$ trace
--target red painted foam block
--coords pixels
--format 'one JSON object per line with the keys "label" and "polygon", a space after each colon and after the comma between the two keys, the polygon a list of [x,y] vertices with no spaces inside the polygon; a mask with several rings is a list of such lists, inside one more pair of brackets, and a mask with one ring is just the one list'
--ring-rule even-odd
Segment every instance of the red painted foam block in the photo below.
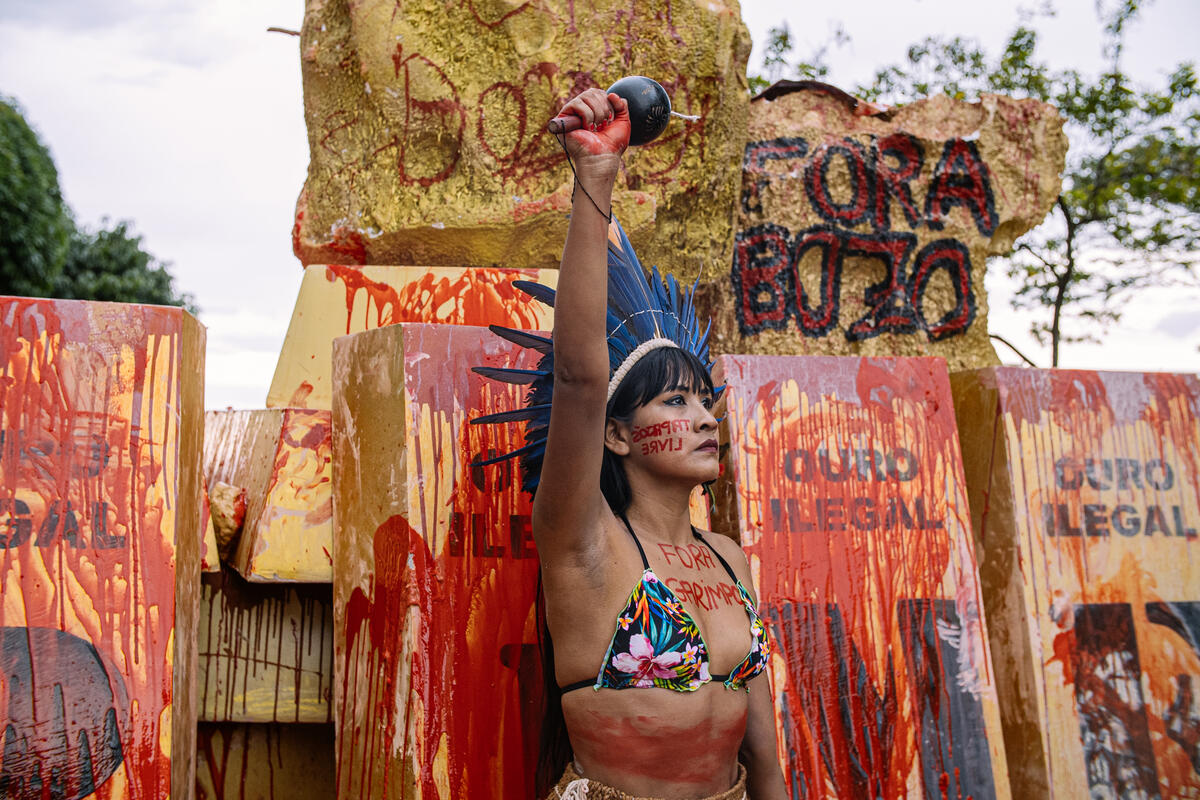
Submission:
{"label": "red painted foam block", "polygon": [[212,484],[225,483],[246,490],[241,532],[229,563],[249,581],[262,582],[330,583],[332,576],[330,441],[330,412],[305,409],[277,409],[227,410],[206,412],[204,471]]}
{"label": "red painted foam block", "polygon": [[478,326],[492,324],[525,329],[549,328],[553,311],[512,286],[514,280],[530,280],[554,288],[558,269],[543,270],[510,268],[310,265],[306,270],[266,403],[269,408],[330,409],[330,356],[332,341],[337,337],[398,323],[435,323]]}
{"label": "red painted foam block", "polygon": [[203,407],[204,329],[178,308],[0,297],[0,724],[4,732],[0,793],[7,797],[190,798],[194,781],[196,641],[202,529],[200,458]]}
{"label": "red painted foam block", "polygon": [[793,792],[827,798],[1010,797],[1004,753],[954,416],[944,362],[939,359],[727,356],[720,358],[726,384],[729,479],[732,483],[736,531],[750,560],[761,609],[775,644],[770,670],[783,766]]}
{"label": "red painted foam block", "polygon": [[494,383],[470,372],[473,365],[533,367],[536,355],[503,341],[484,328],[406,323],[337,339],[333,350],[333,401],[335,701],[339,798],[532,798],[536,734],[540,723],[541,675],[534,604],[538,565],[532,541],[529,498],[520,493],[516,465],[479,469],[470,465],[481,456],[513,450],[523,444],[520,425],[507,430],[467,424],[471,417],[513,407],[522,402],[520,388]]}
{"label": "red painted foam block", "polygon": [[994,368],[956,374],[952,380],[980,558],[984,602],[991,625],[1004,731],[1016,795],[1065,798],[1096,796],[1190,797],[1200,795],[1200,505],[1200,379],[1184,375]]}

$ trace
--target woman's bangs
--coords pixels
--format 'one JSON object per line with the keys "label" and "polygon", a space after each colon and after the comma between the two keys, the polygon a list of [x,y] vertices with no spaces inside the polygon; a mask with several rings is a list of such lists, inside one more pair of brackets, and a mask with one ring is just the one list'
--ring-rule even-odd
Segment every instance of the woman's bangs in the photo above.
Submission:
{"label": "woman's bangs", "polygon": [[711,377],[705,365],[694,355],[678,347],[663,347],[649,353],[631,369],[614,396],[611,410],[632,409],[646,404],[662,392],[674,389],[682,389],[700,393],[714,391]]}

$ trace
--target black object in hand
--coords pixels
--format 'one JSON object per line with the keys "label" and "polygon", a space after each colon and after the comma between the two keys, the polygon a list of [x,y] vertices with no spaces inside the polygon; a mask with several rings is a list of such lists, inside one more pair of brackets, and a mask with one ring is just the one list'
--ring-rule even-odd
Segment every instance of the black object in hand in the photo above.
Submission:
{"label": "black object in hand", "polygon": [[[616,94],[626,100],[631,124],[630,146],[644,145],[656,139],[666,129],[671,112],[671,102],[665,90],[658,82],[644,76],[628,76],[619,80],[608,88],[607,92]],[[579,129],[582,125],[581,118],[571,115],[550,120],[547,127],[551,133],[560,134]]]}

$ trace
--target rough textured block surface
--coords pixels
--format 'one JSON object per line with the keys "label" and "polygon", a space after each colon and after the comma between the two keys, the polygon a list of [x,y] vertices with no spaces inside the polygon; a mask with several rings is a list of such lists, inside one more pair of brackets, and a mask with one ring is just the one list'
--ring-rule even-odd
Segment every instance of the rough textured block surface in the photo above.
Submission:
{"label": "rough textured block surface", "polygon": [[334,741],[332,725],[266,725],[201,722],[197,731],[198,759],[195,793],[196,800],[326,800],[333,796],[335,771],[333,755]]}
{"label": "rough textured block surface", "polygon": [[201,528],[203,532],[203,542],[201,552],[201,572],[220,572],[217,537],[212,515],[211,503],[206,483],[203,487],[201,522]]}
{"label": "rough textured block surface", "polygon": [[0,793],[14,797],[188,798],[194,783],[196,639],[202,534],[200,455],[203,418],[204,330],[191,316],[176,308],[0,297],[0,724],[4,726]]}
{"label": "rough textured block surface", "polygon": [[633,3],[604,0],[582,5],[566,0],[518,3],[403,4],[375,1],[308,0],[300,41],[310,156],[309,174],[298,206],[293,245],[302,263],[558,266],[573,178],[560,148],[543,127],[575,88],[606,87],[625,75],[644,74],[663,83],[675,109],[699,120],[673,119],[661,139],[629,153],[614,199],[617,212],[643,259],[694,278],[705,265],[728,264],[748,100],[745,71],[751,43],[736,2],[678,3],[660,0]]}
{"label": "rough textured block surface", "polygon": [[957,436],[944,363],[937,359],[727,356],[720,358],[726,384],[729,444],[726,496],[732,495],[737,534],[749,558],[761,609],[777,648],[769,663],[783,766],[794,796],[874,799],[972,797],[981,800],[1010,797],[994,678],[991,668]]}
{"label": "rough textured block surface", "polygon": [[322,585],[291,587],[248,584],[231,570],[202,579],[199,634],[199,718],[208,721],[270,722],[331,722],[333,616],[330,586]]}
{"label": "rough textured block surface", "polygon": [[997,364],[987,333],[987,301],[984,278],[987,256],[1009,252],[1016,237],[1040,223],[1058,196],[1067,143],[1058,111],[1045,103],[987,95],[974,104],[939,96],[880,113],[829,86],[809,83],[805,89],[757,98],[751,103],[733,259],[715,277],[705,276],[701,304],[714,319],[714,346],[723,353],[943,356],[953,369]]}
{"label": "rough textured block surface", "polygon": [[979,552],[984,602],[990,625],[1013,793],[1026,797],[1192,797],[1200,794],[1200,543],[1200,386],[1196,376],[998,368],[955,374],[953,385]]}
{"label": "rough textured block surface", "polygon": [[529,499],[519,492],[515,467],[471,468],[478,456],[513,450],[522,442],[519,427],[497,431],[467,424],[470,417],[514,407],[521,399],[517,388],[496,384],[468,371],[472,365],[531,367],[535,359],[482,328],[405,323],[336,340],[333,359],[335,512],[335,700],[339,798],[530,798],[542,689],[534,604],[538,565],[532,541]]}
{"label": "rough textured block surface", "polygon": [[269,408],[291,407],[329,410],[331,401],[329,378],[331,345],[335,337],[402,322],[419,322],[482,326],[494,324],[523,329],[549,329],[553,311],[510,285],[515,280],[531,280],[555,288],[558,270],[478,268],[314,265],[307,267],[267,400]]}
{"label": "rough textured block surface", "polygon": [[330,582],[332,578],[330,438],[329,412],[304,409],[264,409],[260,410],[210,411],[205,416],[204,472],[211,486],[222,482],[245,491],[245,516],[231,564],[248,580],[258,582]]}

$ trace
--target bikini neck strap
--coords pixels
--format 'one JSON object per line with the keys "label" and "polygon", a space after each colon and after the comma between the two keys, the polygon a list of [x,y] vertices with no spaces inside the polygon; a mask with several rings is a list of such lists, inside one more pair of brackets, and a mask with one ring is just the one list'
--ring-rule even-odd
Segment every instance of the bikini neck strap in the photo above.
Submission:
{"label": "bikini neck strap", "polygon": [[647,557],[641,544],[625,514],[623,512],[618,516],[624,524],[631,537],[632,537],[639,552],[643,565],[643,571],[650,569]]}
{"label": "bikini neck strap", "polygon": [[[715,548],[711,546],[693,525],[691,528],[693,536],[712,552],[735,584],[740,581],[728,563]],[[619,516],[636,545],[643,564],[643,570],[650,569],[647,557],[641,544],[625,514],[621,512]]]}

